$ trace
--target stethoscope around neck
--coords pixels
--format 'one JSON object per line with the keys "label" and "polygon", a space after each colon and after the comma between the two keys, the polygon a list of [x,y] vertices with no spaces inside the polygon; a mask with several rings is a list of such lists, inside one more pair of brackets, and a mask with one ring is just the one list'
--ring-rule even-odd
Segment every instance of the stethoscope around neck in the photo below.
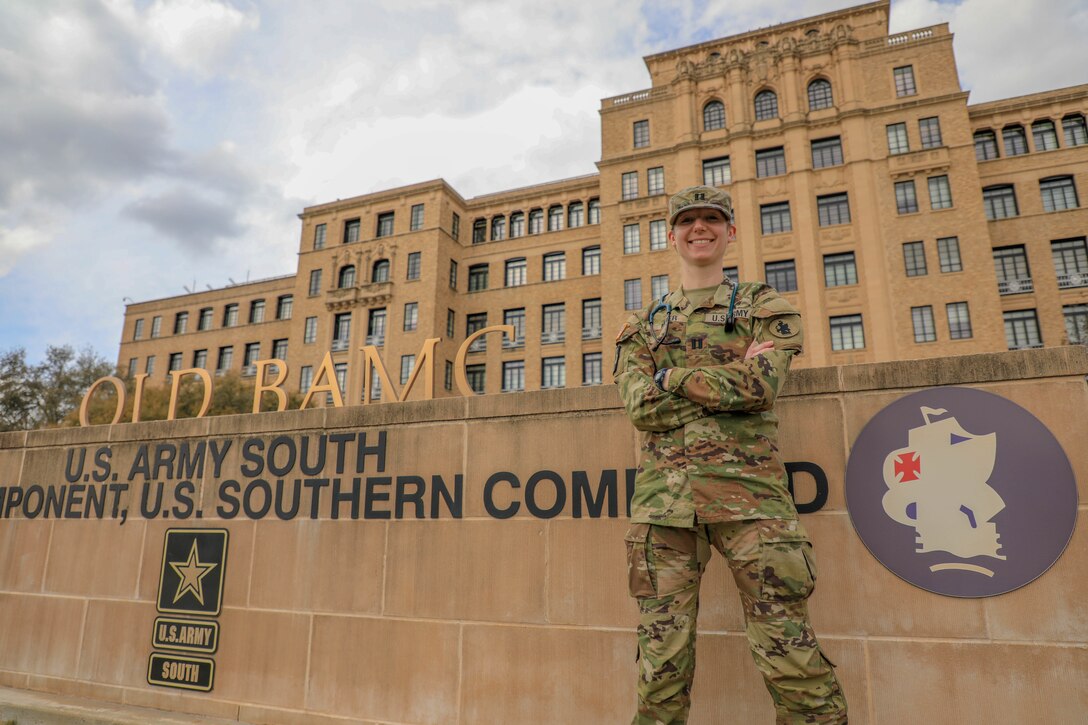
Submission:
{"label": "stethoscope around neck", "polygon": [[[670,293],[666,293],[652,307],[648,318],[651,336],[654,340],[650,350],[656,351],[666,340],[668,333],[670,319],[674,309],[672,305],[666,301]],[[732,333],[735,328],[735,303],[738,289],[738,285],[726,276],[722,281],[728,281],[732,289],[725,324],[725,331]],[[658,313],[665,311],[664,322],[659,332],[655,323]]]}

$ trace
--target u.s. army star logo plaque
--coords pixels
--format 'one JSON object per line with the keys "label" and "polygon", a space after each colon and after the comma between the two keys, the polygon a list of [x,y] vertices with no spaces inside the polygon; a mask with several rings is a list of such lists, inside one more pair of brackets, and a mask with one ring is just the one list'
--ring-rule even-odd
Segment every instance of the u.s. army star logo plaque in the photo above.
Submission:
{"label": "u.s. army star logo plaque", "polygon": [[229,535],[227,529],[171,529],[166,532],[158,593],[157,608],[159,612],[215,616],[220,613],[226,565],[227,548]]}

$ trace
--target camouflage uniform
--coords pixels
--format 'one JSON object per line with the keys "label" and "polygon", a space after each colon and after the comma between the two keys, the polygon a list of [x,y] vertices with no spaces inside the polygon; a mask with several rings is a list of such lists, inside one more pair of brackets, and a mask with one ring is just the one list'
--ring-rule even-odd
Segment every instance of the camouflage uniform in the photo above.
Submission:
{"label": "camouflage uniform", "polygon": [[[713,546],[727,559],[740,592],[752,655],[774,701],[778,723],[846,723],[846,703],[829,660],[823,655],[807,618],[807,600],[816,581],[810,542],[797,517],[777,450],[777,420],[772,407],[787,375],[792,356],[801,351],[802,333],[799,313],[765,284],[743,283],[737,289],[735,330],[726,331],[725,320],[733,285],[726,281],[710,297],[692,302],[680,288],[664,298],[674,311],[659,349],[652,348],[666,315],[659,311],[656,329],[647,320],[654,305],[629,319],[617,338],[616,376],[629,417],[641,432],[642,452],[631,507],[631,526],[627,534],[630,594],[638,599],[641,617],[638,633],[640,659],[639,706],[634,725],[686,723],[695,663],[695,634],[700,580]],[[752,340],[775,342],[775,348],[747,360],[743,359]],[[665,392],[652,380],[657,369],[672,368]]]}

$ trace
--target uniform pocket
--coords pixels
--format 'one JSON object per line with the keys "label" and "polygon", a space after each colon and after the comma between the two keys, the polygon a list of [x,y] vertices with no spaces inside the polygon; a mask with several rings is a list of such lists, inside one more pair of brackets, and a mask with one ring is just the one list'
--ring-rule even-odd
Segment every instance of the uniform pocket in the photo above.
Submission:
{"label": "uniform pocket", "polygon": [[[773,526],[770,531],[761,532],[760,577],[760,600],[772,602],[792,602],[801,601],[809,597],[814,589],[816,573],[810,544],[804,531],[787,526]],[[791,524],[795,522],[784,521],[780,524]]]}
{"label": "uniform pocket", "polygon": [[633,523],[624,536],[627,555],[629,595],[636,598],[645,598],[655,596],[655,590],[651,575],[647,558],[647,549],[649,545],[650,525],[643,523]]}

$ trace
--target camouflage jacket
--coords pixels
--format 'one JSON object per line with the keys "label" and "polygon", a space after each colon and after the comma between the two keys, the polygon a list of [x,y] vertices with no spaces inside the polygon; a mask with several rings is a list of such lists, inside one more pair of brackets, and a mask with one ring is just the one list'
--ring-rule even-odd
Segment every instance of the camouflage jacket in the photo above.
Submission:
{"label": "camouflage jacket", "polygon": [[[735,304],[736,322],[734,332],[727,332],[724,324],[733,286],[724,281],[713,294],[694,304],[680,288],[664,298],[673,308],[667,335],[657,351],[648,316],[658,301],[628,319],[617,338],[615,374],[629,418],[640,432],[642,450],[631,507],[631,522],[690,527],[697,523],[750,519],[787,519],[797,517],[776,443],[778,420],[772,409],[786,378],[792,356],[802,350],[802,330],[799,312],[765,283],[740,283]],[[774,341],[775,349],[745,360],[744,355],[753,340]],[[672,367],[666,392],[653,383],[656,370]],[[663,310],[657,314],[657,332],[663,329],[665,314]]]}

